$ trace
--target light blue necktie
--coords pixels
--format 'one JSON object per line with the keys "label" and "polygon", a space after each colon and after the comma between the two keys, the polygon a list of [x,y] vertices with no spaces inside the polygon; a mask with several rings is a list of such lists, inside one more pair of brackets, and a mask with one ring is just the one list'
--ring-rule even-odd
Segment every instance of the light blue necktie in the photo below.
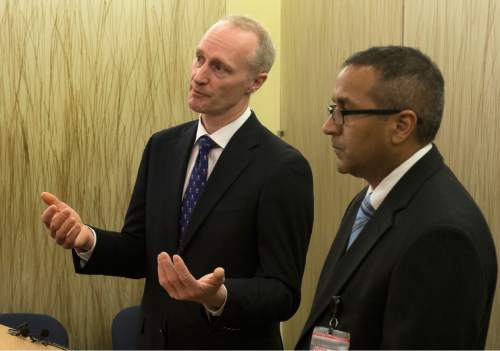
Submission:
{"label": "light blue necktie", "polygon": [[357,238],[365,226],[373,215],[375,211],[371,204],[370,200],[371,194],[367,193],[360,206],[357,213],[355,220],[347,246],[347,250]]}
{"label": "light blue necktie", "polygon": [[185,231],[189,223],[193,211],[202,193],[207,181],[208,169],[208,154],[211,149],[217,145],[209,136],[205,135],[198,139],[199,151],[183,198],[181,206],[181,212],[179,220],[180,234],[182,240],[182,235]]}

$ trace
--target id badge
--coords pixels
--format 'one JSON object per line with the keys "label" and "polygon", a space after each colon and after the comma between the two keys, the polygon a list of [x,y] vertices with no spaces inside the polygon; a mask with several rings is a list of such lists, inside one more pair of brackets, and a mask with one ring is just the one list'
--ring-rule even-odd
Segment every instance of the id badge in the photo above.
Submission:
{"label": "id badge", "polygon": [[318,326],[314,328],[311,341],[310,350],[319,350],[323,351],[330,350],[348,350],[350,343],[350,335],[349,333],[325,327]]}

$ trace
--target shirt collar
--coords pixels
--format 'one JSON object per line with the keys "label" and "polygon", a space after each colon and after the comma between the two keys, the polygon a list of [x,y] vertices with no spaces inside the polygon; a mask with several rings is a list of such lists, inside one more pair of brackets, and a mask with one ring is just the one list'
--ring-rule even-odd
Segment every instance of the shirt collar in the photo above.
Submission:
{"label": "shirt collar", "polygon": [[246,121],[250,117],[251,113],[250,107],[246,107],[248,108],[236,119],[230,123],[224,126],[213,133],[209,134],[204,127],[200,115],[198,122],[197,132],[195,142],[196,143],[201,136],[205,135],[209,135],[212,140],[220,147],[223,149],[226,147],[230,140],[237,131]]}
{"label": "shirt collar", "polygon": [[368,193],[371,194],[370,202],[375,210],[380,206],[383,201],[392,189],[407,172],[426,154],[430,151],[432,147],[432,143],[430,143],[420,149],[395,169],[381,181],[374,190],[370,184],[368,189]]}

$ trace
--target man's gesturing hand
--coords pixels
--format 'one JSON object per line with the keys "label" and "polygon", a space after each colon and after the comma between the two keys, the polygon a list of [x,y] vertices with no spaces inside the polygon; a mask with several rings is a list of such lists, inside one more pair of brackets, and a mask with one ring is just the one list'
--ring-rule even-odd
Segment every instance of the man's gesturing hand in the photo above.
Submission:
{"label": "man's gesturing hand", "polygon": [[67,249],[80,249],[86,251],[92,248],[94,240],[93,234],[88,227],[84,226],[78,213],[65,203],[61,201],[54,195],[44,191],[41,195],[42,201],[48,206],[42,214],[41,220],[50,231],[51,237],[55,240],[57,244]]}
{"label": "man's gesturing hand", "polygon": [[174,254],[172,259],[167,253],[163,252],[158,255],[158,273],[159,281],[162,286],[172,298],[179,300],[184,300],[198,302],[213,310],[217,310],[223,305],[226,298],[227,291],[224,285],[224,269],[219,267],[215,269],[212,273],[207,274],[197,280],[191,274],[180,256]]}

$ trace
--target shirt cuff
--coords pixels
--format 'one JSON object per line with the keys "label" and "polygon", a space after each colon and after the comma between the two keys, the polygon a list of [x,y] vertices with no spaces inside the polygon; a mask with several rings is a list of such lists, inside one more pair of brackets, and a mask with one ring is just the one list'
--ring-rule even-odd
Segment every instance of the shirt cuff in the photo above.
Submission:
{"label": "shirt cuff", "polygon": [[94,229],[88,226],[86,226],[92,233],[94,237],[94,242],[91,248],[87,251],[86,251],[79,249],[74,249],[76,254],[79,256],[80,260],[80,266],[83,268],[90,259],[95,248],[97,241],[97,239],[96,234]]}
{"label": "shirt cuff", "polygon": [[225,285],[222,285],[222,286],[225,291],[225,297],[224,301],[222,305],[219,309],[215,310],[213,310],[209,308],[205,305],[203,305],[206,311],[208,316],[215,317],[220,317],[223,312],[225,305],[227,301],[227,297],[228,293],[226,288]]}

